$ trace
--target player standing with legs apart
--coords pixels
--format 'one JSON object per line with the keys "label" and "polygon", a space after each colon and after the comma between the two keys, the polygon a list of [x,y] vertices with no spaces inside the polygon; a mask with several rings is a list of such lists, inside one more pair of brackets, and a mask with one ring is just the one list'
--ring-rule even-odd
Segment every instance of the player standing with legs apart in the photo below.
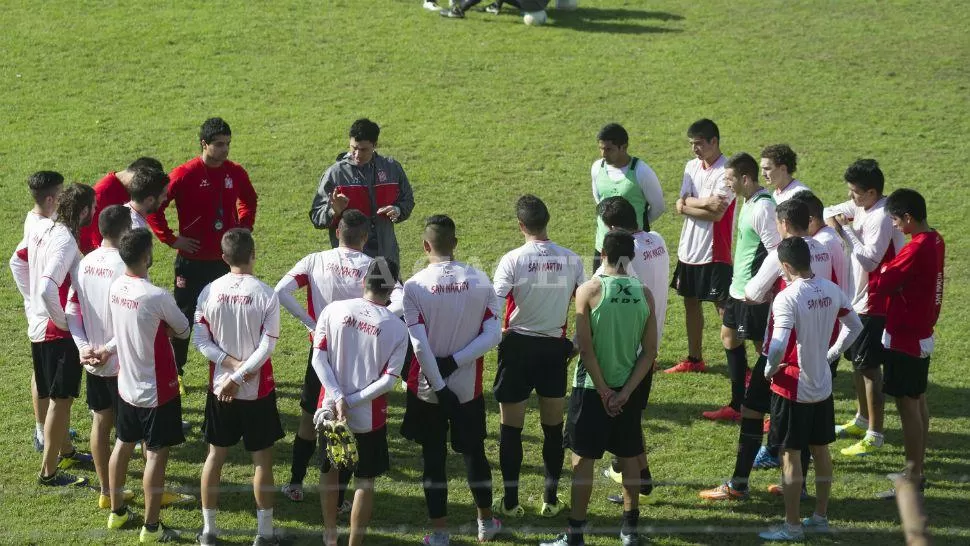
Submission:
{"label": "player standing with legs apart", "polygon": [[[917,484],[921,493],[925,486],[924,466],[929,424],[929,414],[925,393],[928,381],[928,370],[935,343],[933,331],[939,315],[943,299],[945,243],[937,231],[928,226],[925,199],[917,192],[910,189],[895,190],[888,198],[885,207],[897,230],[912,237],[895,258],[881,267],[880,275],[873,285],[874,294],[889,297],[886,326],[882,341],[886,350],[883,392],[895,398],[902,425],[906,460],[911,466],[907,471],[909,479]],[[895,498],[895,488],[879,494],[880,498]]]}
{"label": "player standing with legs apart", "polygon": [[704,318],[701,302],[712,301],[723,316],[722,304],[728,298],[732,272],[730,251],[736,204],[734,192],[728,187],[724,178],[725,158],[719,149],[719,131],[717,125],[709,119],[701,119],[688,128],[687,135],[695,158],[687,163],[679,198],[676,202],[677,213],[685,217],[678,248],[678,262],[674,271],[671,285],[684,300],[688,348],[688,357],[665,371],[666,373],[701,372],[705,370],[702,349]]}
{"label": "player standing with legs apart", "polygon": [[[400,319],[387,308],[398,274],[397,266],[381,257],[369,264],[364,282],[363,297],[334,302],[324,309],[314,332],[313,368],[323,385],[314,421],[321,434],[322,463],[320,485],[326,544],[336,546],[338,495],[342,488],[336,466],[356,462],[353,469],[357,489],[352,505],[349,544],[355,546],[362,545],[373,510],[374,498],[374,480],[390,468],[387,432],[387,393],[397,383],[408,345],[407,328]],[[328,455],[339,454],[345,449],[356,450],[356,457],[330,459]]]}
{"label": "player standing with legs apart", "polygon": [[130,182],[127,188],[132,198],[124,205],[131,213],[131,229],[150,228],[148,217],[158,211],[166,201],[169,182],[168,176],[160,169],[138,168],[133,171]]}
{"label": "player standing with legs apart", "polygon": [[[861,333],[862,326],[847,297],[836,284],[814,275],[809,245],[800,237],[790,237],[778,246],[778,257],[788,284],[775,298],[772,304],[773,325],[768,348],[768,361],[763,373],[771,382],[771,409],[772,427],[778,429],[783,451],[783,473],[785,508],[785,524],[760,534],[761,539],[776,541],[804,540],[804,528],[816,531],[828,531],[827,508],[832,484],[833,470],[828,445],[835,441],[831,373],[828,365]],[[813,515],[800,521],[799,510],[804,478],[802,471],[803,458],[801,453],[806,447],[810,450],[816,466],[816,505]],[[836,320],[843,322],[839,335],[830,348],[831,333]]]}
{"label": "player standing with legs apart", "polygon": [[640,544],[638,532],[640,479],[639,457],[644,453],[644,441],[640,419],[643,407],[643,382],[656,357],[657,345],[653,298],[640,282],[626,272],[634,256],[634,237],[627,232],[611,231],[606,235],[603,246],[604,272],[579,287],[576,294],[576,326],[580,352],[569,402],[564,444],[573,451],[572,462],[573,476],[567,532],[542,546],[572,546],[584,544],[584,532],[594,476],[594,464],[607,450],[619,458],[623,476],[624,504],[620,537],[625,546]]}
{"label": "player standing with legs apart", "polygon": [[518,226],[525,238],[525,244],[503,256],[495,272],[494,283],[497,297],[505,300],[504,335],[498,349],[498,362],[493,391],[500,406],[501,424],[499,439],[499,455],[504,484],[504,496],[494,503],[493,510],[506,516],[521,517],[525,512],[519,502],[519,478],[523,457],[521,437],[528,399],[534,388],[538,397],[543,438],[542,451],[545,479],[541,516],[554,518],[565,506],[558,500],[558,487],[563,465],[563,413],[566,390],[566,367],[574,349],[573,342],[565,337],[569,305],[577,287],[585,281],[582,262],[577,254],[550,241],[547,232],[550,215],[546,205],[535,195],[524,195],[515,203]]}
{"label": "player standing with legs apart", "polygon": [[450,544],[447,516],[448,484],[446,466],[449,427],[452,450],[463,455],[467,474],[467,479],[477,510],[478,541],[490,541],[501,529],[501,522],[492,515],[492,489],[491,470],[485,454],[486,416],[482,385],[484,354],[500,343],[501,331],[497,318],[497,296],[486,274],[453,258],[458,241],[454,221],[446,215],[435,215],[427,218],[423,236],[423,248],[431,263],[404,284],[404,310],[416,361],[409,368],[406,409],[401,429],[402,436],[421,445],[423,461],[423,487],[433,532],[424,538],[424,544],[435,546]]}
{"label": "player standing with legs apart", "polygon": [[[100,485],[99,508],[110,509],[109,462],[111,451],[110,433],[114,426],[118,397],[118,379],[119,367],[110,309],[110,287],[115,280],[124,274],[125,267],[117,248],[122,235],[131,228],[130,211],[125,207],[113,205],[102,210],[99,216],[99,229],[102,239],[101,246],[80,260],[76,285],[68,296],[67,321],[86,372],[86,392],[87,404],[93,415],[90,443],[96,471]],[[130,500],[133,492],[125,491],[125,499]]]}
{"label": "player standing with legs apart", "polygon": [[750,374],[744,341],[749,340],[754,344],[756,351],[760,351],[767,325],[770,303],[750,304],[744,301],[745,286],[755,276],[768,253],[782,240],[776,227],[775,212],[775,203],[767,190],[762,187],[758,179],[758,166],[753,157],[746,153],[739,153],[728,159],[725,168],[725,179],[729,188],[745,200],[738,219],[738,232],[734,255],[732,282],[729,289],[729,299],[725,302],[721,333],[721,338],[725,351],[730,381],[730,403],[716,410],[703,412],[703,417],[713,420],[741,421],[740,409]]}
{"label": "player standing with legs apart", "polygon": [[792,177],[797,167],[797,154],[786,144],[778,144],[765,147],[761,152],[760,167],[765,179],[766,185],[772,189],[771,195],[776,205],[780,205],[798,193],[804,191],[809,191],[808,187],[799,180]]}
{"label": "player standing with legs apart", "polygon": [[178,533],[162,524],[159,515],[170,448],[185,441],[182,425],[182,411],[175,357],[169,337],[188,339],[191,331],[190,324],[168,292],[151,284],[147,278],[152,263],[153,239],[151,232],[145,229],[134,229],[122,235],[119,245],[119,253],[126,266],[125,274],[113,283],[110,290],[110,311],[119,364],[118,386],[119,398],[116,414],[116,442],[109,463],[109,480],[112,513],[108,517],[107,529],[121,529],[132,517],[123,495],[129,462],[137,442],[142,442],[146,451],[146,461],[142,480],[145,508],[144,524],[139,537],[142,543],[166,542],[177,538]]}
{"label": "player standing with legs apart", "polygon": [[[227,230],[237,227],[253,230],[257,207],[257,195],[245,169],[238,164],[228,160],[231,138],[231,128],[223,119],[215,117],[204,120],[199,135],[201,155],[177,167],[170,173],[167,199],[154,214],[148,215],[148,221],[159,240],[178,251],[174,264],[175,274],[174,297],[189,322],[193,319],[198,296],[204,287],[230,270],[221,257],[221,237]],[[172,342],[178,367],[179,389],[183,394],[182,380],[188,353],[189,340],[174,338]],[[165,216],[165,210],[173,201],[177,212],[179,235],[174,234]]]}
{"label": "player standing with legs apart", "polygon": [[278,411],[271,356],[280,334],[279,301],[273,289],[254,276],[255,244],[250,231],[235,227],[224,234],[221,242],[223,258],[230,267],[230,272],[203,288],[196,306],[193,341],[210,365],[210,383],[206,401],[203,434],[209,448],[201,478],[201,495],[204,526],[197,539],[201,545],[217,545],[219,532],[216,521],[222,470],[231,447],[242,439],[245,450],[251,454],[254,467],[253,490],[257,507],[257,534],[253,546],[279,544],[278,538],[274,535],[273,514],[275,488],[273,476],[273,444],[284,436]]}
{"label": "player standing with legs apart", "polygon": [[[609,197],[600,202],[599,208],[600,216],[611,231],[616,230],[624,231],[632,234],[634,239],[634,256],[629,265],[628,274],[640,281],[646,291],[650,292],[654,299],[654,313],[657,330],[658,345],[662,337],[667,305],[669,286],[669,256],[664,239],[655,231],[646,232],[639,229],[635,209],[623,197]],[[640,487],[641,501],[653,491],[653,480],[645,453],[638,459],[641,480]],[[613,457],[610,465],[604,471],[604,476],[622,485],[622,470],[618,457]],[[656,366],[655,361],[643,381],[643,412],[648,403]],[[623,494],[611,494],[606,498],[612,503],[623,505]],[[602,264],[595,274],[600,275],[606,274]]]}
{"label": "player standing with legs apart", "polygon": [[[637,222],[645,232],[649,232],[651,224],[662,215],[665,209],[662,190],[657,176],[645,161],[629,155],[628,150],[629,137],[627,131],[618,123],[610,123],[603,127],[597,136],[601,159],[595,160],[591,168],[592,189],[594,202],[598,204],[605,198],[619,196],[627,200],[635,209]],[[608,230],[601,217],[597,215],[597,228],[593,261],[594,270],[599,268],[603,239]]]}
{"label": "player standing with legs apart", "polygon": [[852,274],[855,284],[853,307],[860,316],[865,329],[845,355],[853,363],[855,388],[857,397],[857,413],[853,419],[836,428],[837,437],[861,438],[859,442],[839,451],[845,456],[863,456],[874,453],[883,446],[884,400],[881,369],[884,359],[884,350],[881,342],[885,326],[888,297],[874,293],[873,287],[881,274],[881,267],[893,259],[905,243],[904,235],[894,228],[890,216],[885,210],[884,175],[874,159],[860,159],[849,166],[844,175],[849,191],[849,201],[826,208],[823,213],[826,223],[841,235],[850,251]]}
{"label": "player standing with legs apart", "polygon": [[91,224],[82,228],[80,232],[80,247],[83,253],[87,254],[101,246],[102,238],[98,228],[99,216],[103,210],[112,205],[123,205],[131,199],[129,189],[135,170],[145,168],[163,171],[163,166],[158,160],[150,157],[140,157],[127,166],[124,170],[117,172],[110,172],[93,185],[96,196],[96,204]]}

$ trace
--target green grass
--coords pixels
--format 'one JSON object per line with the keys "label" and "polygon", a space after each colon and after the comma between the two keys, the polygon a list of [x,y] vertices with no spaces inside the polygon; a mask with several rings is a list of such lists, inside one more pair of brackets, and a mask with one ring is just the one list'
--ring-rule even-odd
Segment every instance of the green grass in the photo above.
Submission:
{"label": "green grass", "polygon": [[[719,122],[724,152],[758,152],[763,145],[786,141],[800,154],[798,175],[828,202],[845,199],[841,173],[855,157],[878,157],[891,187],[914,186],[928,197],[931,219],[949,243],[946,296],[928,393],[932,417],[926,506],[938,543],[967,544],[970,461],[970,382],[963,373],[969,330],[960,317],[968,297],[967,201],[962,194],[970,117],[967,105],[970,7],[959,1],[723,2],[585,0],[575,13],[554,13],[547,28],[526,28],[517,16],[471,13],[466,21],[445,21],[420,9],[418,0],[329,1],[312,3],[230,2],[179,3],[163,7],[117,2],[6,2],[0,16],[0,187],[7,198],[0,207],[0,248],[14,249],[29,201],[23,182],[31,171],[50,167],[87,184],[147,153],[171,168],[195,155],[198,125],[209,115],[223,115],[235,129],[232,158],[246,166],[261,196],[256,229],[260,275],[272,284],[299,258],[326,245],[324,234],[312,229],[306,215],[319,175],[346,144],[346,129],[354,118],[368,115],[382,124],[381,151],[402,161],[416,190],[416,218],[398,226],[405,272],[420,260],[419,218],[439,211],[453,215],[460,229],[460,256],[491,271],[502,253],[520,244],[511,206],[518,194],[531,191],[545,199],[554,215],[550,234],[560,243],[587,255],[594,228],[588,173],[596,151],[595,133],[606,121],[621,121],[631,133],[631,151],[652,164],[672,204],[688,154],[685,127],[700,116]],[[700,421],[699,413],[724,402],[728,383],[711,310],[704,344],[712,374],[658,378],[645,427],[654,476],[670,483],[658,490],[640,518],[658,544],[755,544],[755,531],[780,519],[781,503],[760,492],[777,474],[756,472],[754,500],[728,506],[699,504],[695,492],[730,475],[738,429]],[[109,535],[90,491],[51,493],[34,485],[39,457],[30,449],[29,357],[21,305],[9,276],[2,277],[0,336],[9,341],[0,357],[0,402],[3,406],[0,543],[117,543],[134,541],[134,532]],[[900,422],[890,406],[887,421],[887,450],[862,462],[838,457],[831,519],[843,533],[819,543],[901,544],[895,506],[871,498],[902,461]],[[380,481],[373,544],[415,543],[427,527],[417,449],[396,434],[404,398],[395,393],[391,405],[392,471]],[[301,325],[287,316],[275,360],[287,439],[276,446],[278,481],[285,480],[307,348]],[[238,450],[223,475],[236,492],[223,494],[219,526],[241,533],[230,542],[245,544],[255,527],[246,454]],[[276,523],[317,544],[322,523],[314,494],[301,505],[278,500]],[[205,449],[197,434],[172,454],[170,484],[196,491]],[[541,432],[532,412],[526,430],[523,501],[541,502]],[[471,543],[473,512],[459,457],[452,458],[451,523],[465,528],[457,543]],[[682,306],[673,297],[659,359],[666,366],[686,353]],[[200,356],[192,355],[185,414],[197,429],[201,426],[205,372]],[[532,517],[508,522],[508,543],[535,543],[564,524]],[[615,488],[601,479],[596,483],[590,521],[600,529],[615,526],[619,512],[601,499]],[[166,510],[163,520],[192,536],[202,523],[198,508]],[[159,285],[172,286],[171,250],[159,249],[152,277]],[[674,250],[682,222],[669,212],[655,225]],[[490,397],[488,456],[497,469],[497,407]],[[839,419],[851,413],[847,372],[836,381]],[[90,422],[82,400],[75,405],[73,421],[84,446]],[[141,463],[134,463],[129,484],[136,486]],[[591,544],[614,544],[616,536],[602,536]],[[493,353],[487,359],[488,381],[495,367]]]}

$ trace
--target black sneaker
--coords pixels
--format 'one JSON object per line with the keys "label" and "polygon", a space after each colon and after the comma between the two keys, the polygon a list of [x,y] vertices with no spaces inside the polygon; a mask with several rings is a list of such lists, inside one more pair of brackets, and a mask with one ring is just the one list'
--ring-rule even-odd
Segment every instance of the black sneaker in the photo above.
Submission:
{"label": "black sneaker", "polygon": [[75,476],[62,471],[57,471],[54,475],[44,478],[46,477],[38,476],[38,484],[41,485],[51,487],[86,486],[89,481],[85,478]]}
{"label": "black sneaker", "polygon": [[442,10],[438,13],[443,17],[450,18],[456,18],[460,19],[465,17],[464,13],[461,8],[456,6],[456,7],[450,9]]}
{"label": "black sneaker", "polygon": [[[876,493],[875,498],[883,500],[896,500],[896,491],[895,487],[894,487],[887,490]],[[920,481],[918,492],[922,495],[924,492],[927,485],[925,477],[923,477]]]}
{"label": "black sneaker", "polygon": [[501,7],[497,3],[493,2],[484,8],[484,12],[496,15],[500,13]]}

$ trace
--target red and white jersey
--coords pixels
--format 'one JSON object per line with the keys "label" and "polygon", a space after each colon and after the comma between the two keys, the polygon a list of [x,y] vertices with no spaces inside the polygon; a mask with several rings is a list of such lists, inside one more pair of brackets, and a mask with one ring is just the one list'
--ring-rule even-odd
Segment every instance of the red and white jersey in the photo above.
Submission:
{"label": "red and white jersey", "polygon": [[124,206],[129,210],[131,219],[131,229],[145,228],[151,230],[151,228],[146,217],[134,209],[131,202],[124,204]]}
{"label": "red and white jersey", "polygon": [[772,191],[772,197],[776,205],[779,205],[788,200],[801,191],[811,191],[807,186],[797,179],[793,179],[784,189],[780,190],[776,189]]}
{"label": "red and white jersey", "polygon": [[848,256],[842,239],[832,227],[826,225],[814,234],[812,238],[821,243],[827,248],[832,262],[832,276],[830,280],[838,285],[850,298],[853,296],[855,288],[852,279],[852,275]]}
{"label": "red and white jersey", "polygon": [[709,167],[705,168],[702,161],[696,158],[686,163],[680,197],[706,198],[715,195],[730,203],[720,221],[713,222],[685,216],[678,249],[678,260],[686,264],[705,264],[715,262],[731,264],[731,246],[735,215],[736,195],[726,184],[724,176],[726,158],[722,155]]}
{"label": "red and white jersey", "polygon": [[[32,343],[71,338],[66,319],[65,310],[69,289],[76,278],[76,273],[81,257],[78,245],[69,229],[64,225],[45,218],[35,222],[28,237],[27,256],[30,296],[28,319],[28,335]],[[45,279],[50,279],[58,288],[56,302],[45,302],[43,287]]]}
{"label": "red and white jersey", "polygon": [[[387,308],[362,298],[333,302],[325,308],[314,331],[314,347],[326,354],[325,366],[329,366],[328,380],[323,381],[317,407],[335,402],[338,397],[345,399],[350,407],[348,425],[354,433],[365,433],[385,427],[387,418],[387,390],[397,382],[407,353],[408,335],[406,325]],[[382,379],[389,379],[387,386],[372,394],[368,394],[368,388]],[[328,388],[329,379],[336,383]]]}
{"label": "red and white jersey", "polygon": [[[500,328],[497,319],[498,298],[486,274],[466,264],[455,261],[431,263],[404,283],[404,310],[407,326],[423,325],[427,333],[426,342],[434,357],[454,356],[460,367],[444,381],[462,404],[482,395],[483,361],[482,355],[497,344],[500,339]],[[411,335],[416,355],[410,366],[407,379],[408,389],[423,400],[436,402],[431,384],[422,367],[418,353],[421,341]],[[498,333],[492,342],[480,336],[490,329]],[[475,357],[471,364],[462,365],[465,353]],[[475,341],[484,342],[482,346],[475,345]]]}
{"label": "red and white jersey", "polygon": [[[744,293],[745,299],[760,303],[770,301],[772,294],[778,292],[787,285],[776,249],[770,250],[754,278],[746,284]],[[833,266],[831,257],[827,247],[812,237],[804,235],[803,240],[807,242],[811,255],[811,267],[816,278],[832,281]]]}
{"label": "red and white jersey", "polygon": [[780,292],[773,301],[772,312],[775,328],[788,329],[790,332],[782,363],[786,364],[772,378],[772,391],[793,401],[804,403],[820,402],[832,395],[832,379],[827,357],[833,328],[839,317],[852,312],[851,302],[836,284],[818,277],[810,279],[797,279]]}
{"label": "red and white jersey", "polygon": [[170,293],[151,284],[147,279],[132,276],[125,273],[113,283],[110,290],[110,309],[119,363],[118,387],[121,399],[135,407],[158,407],[179,396],[175,355],[165,327],[170,327],[178,338],[189,338],[190,324]]}
{"label": "red and white jersey", "polygon": [[367,270],[374,259],[359,251],[343,247],[339,247],[329,250],[310,254],[299,261],[286,275],[294,279],[300,289],[306,287],[307,299],[307,312],[315,322],[324,308],[332,302],[361,297],[363,293],[363,285]]}
{"label": "red and white jersey", "polygon": [[26,215],[23,228],[23,236],[16,248],[9,261],[9,266],[16,285],[23,298],[24,304],[25,315],[30,317],[30,280],[27,251],[30,231],[37,222],[46,218],[32,209]]}
{"label": "red and white jersey", "polygon": [[[203,289],[199,296],[195,316],[195,323],[205,327],[202,331],[222,352],[245,363],[258,350],[263,334],[275,340],[280,337],[280,301],[273,289],[252,275],[228,273],[212,282]],[[262,363],[253,363],[257,367],[253,377],[241,383],[235,397],[241,400],[253,400],[265,397],[274,391],[275,385],[271,358],[267,357]],[[227,369],[220,358],[218,364],[209,360],[209,387],[210,393],[227,378],[232,375],[234,370]],[[203,340],[195,339],[196,346]]]}
{"label": "red and white jersey", "polygon": [[[665,241],[661,235],[655,231],[639,231],[633,234],[634,240],[634,258],[631,263],[631,268],[628,274],[640,281],[644,288],[650,291],[654,299],[654,312],[656,319],[658,334],[658,344],[662,338],[668,300],[670,268],[669,264],[670,260]],[[604,275],[604,266],[601,265],[594,275]]]}
{"label": "red and white jersey", "polygon": [[888,304],[888,297],[874,293],[873,286],[880,274],[881,267],[892,260],[898,253],[905,243],[905,236],[892,225],[892,220],[885,208],[886,197],[883,197],[868,209],[855,206],[851,200],[824,209],[823,217],[828,218],[841,214],[852,219],[851,228],[847,225],[843,228],[850,254],[851,272],[855,285],[853,300],[853,307],[859,315],[885,316]]}
{"label": "red and white jersey", "polygon": [[[110,301],[110,290],[113,282],[125,273],[125,265],[116,248],[103,246],[94,250],[80,261],[76,283],[76,289],[72,288],[69,296],[68,311],[73,315],[80,315],[84,336],[84,340],[79,340],[75,335],[75,341],[80,349],[85,345],[94,348],[103,347],[114,339]],[[117,376],[119,366],[116,352],[101,366],[84,366],[93,375],[110,377]]]}
{"label": "red and white jersey", "polygon": [[494,276],[494,287],[498,298],[505,299],[505,314],[503,329],[530,336],[565,337],[567,317],[571,299],[577,286],[585,282],[582,260],[577,254],[548,240],[527,242],[522,246],[505,254],[500,261]]}

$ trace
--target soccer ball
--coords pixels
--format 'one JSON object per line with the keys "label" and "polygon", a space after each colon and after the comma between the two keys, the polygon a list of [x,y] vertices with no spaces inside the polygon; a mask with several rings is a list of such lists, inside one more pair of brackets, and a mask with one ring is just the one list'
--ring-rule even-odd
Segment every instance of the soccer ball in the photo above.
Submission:
{"label": "soccer ball", "polygon": [[523,15],[523,20],[526,25],[534,26],[543,25],[547,20],[547,15],[545,11],[539,11],[535,12],[528,12]]}

